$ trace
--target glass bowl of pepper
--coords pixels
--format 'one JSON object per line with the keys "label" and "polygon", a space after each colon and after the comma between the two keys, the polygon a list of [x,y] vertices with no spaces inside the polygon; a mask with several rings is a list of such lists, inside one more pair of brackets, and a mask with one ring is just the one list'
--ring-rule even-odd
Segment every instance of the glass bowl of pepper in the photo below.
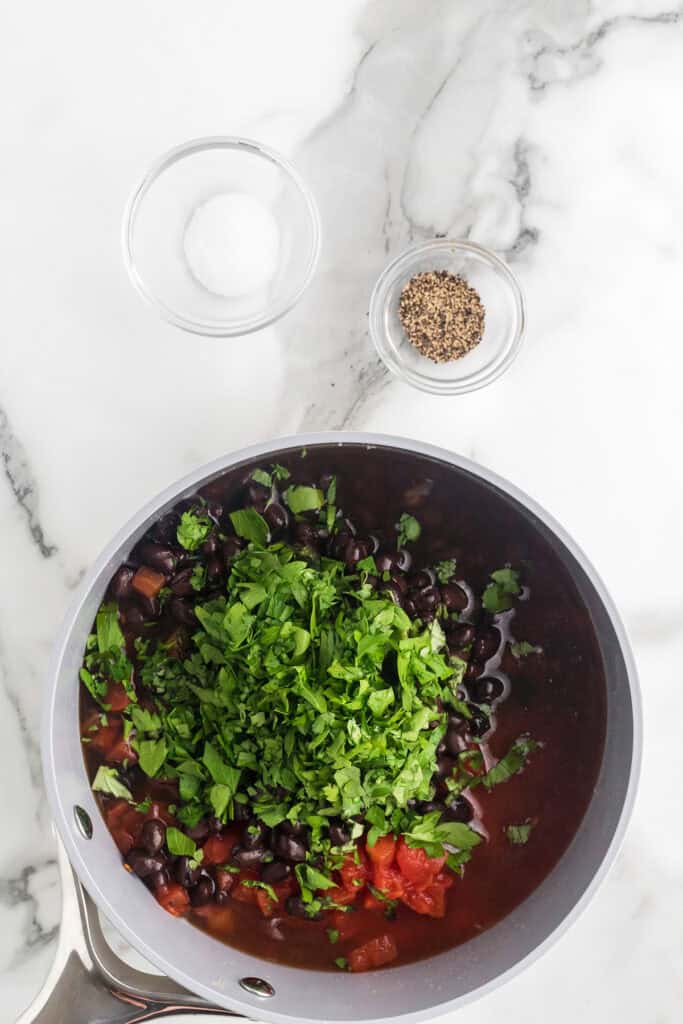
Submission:
{"label": "glass bowl of pepper", "polygon": [[525,321],[524,304],[520,287],[508,266],[490,250],[469,241],[437,239],[409,248],[387,266],[376,283],[370,300],[369,331],[379,356],[392,372],[414,387],[433,394],[452,395],[477,390],[499,378],[513,362],[521,346]]}

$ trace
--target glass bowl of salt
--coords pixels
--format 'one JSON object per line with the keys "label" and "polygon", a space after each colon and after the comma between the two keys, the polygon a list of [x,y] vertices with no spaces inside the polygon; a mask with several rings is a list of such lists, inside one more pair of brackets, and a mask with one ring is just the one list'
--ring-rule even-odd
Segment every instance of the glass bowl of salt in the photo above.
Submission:
{"label": "glass bowl of salt", "polygon": [[152,166],[134,190],[123,218],[123,246],[125,263],[134,286],[168,321],[192,333],[220,337],[244,335],[272,324],[294,306],[308,286],[316,268],[320,247],[320,221],[313,196],[292,165],[279,154],[255,141],[234,137],[212,137],[190,141],[169,151]]}

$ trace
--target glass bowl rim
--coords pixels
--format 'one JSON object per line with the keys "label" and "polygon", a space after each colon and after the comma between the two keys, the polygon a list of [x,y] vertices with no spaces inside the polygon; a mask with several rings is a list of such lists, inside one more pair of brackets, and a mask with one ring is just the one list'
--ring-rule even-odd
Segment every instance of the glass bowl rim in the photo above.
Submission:
{"label": "glass bowl rim", "polygon": [[[275,323],[294,307],[310,284],[318,263],[321,249],[321,225],[319,211],[312,192],[292,163],[275,149],[249,138],[241,136],[215,135],[194,138],[171,148],[160,155],[149,167],[134,187],[124,210],[122,226],[122,243],[124,264],[134,288],[143,299],[157,310],[165,320],[188,332],[209,337],[234,337],[246,335],[262,329]],[[162,173],[180,160],[201,151],[222,149],[247,151],[272,162],[291,180],[303,198],[312,234],[312,243],[304,276],[298,288],[278,305],[259,315],[228,324],[217,321],[203,321],[186,317],[167,306],[147,284],[138,270],[134,255],[134,230],[138,212],[146,195]]]}
{"label": "glass bowl rim", "polygon": [[[422,391],[439,395],[456,395],[475,391],[492,383],[505,373],[513,363],[521,348],[526,322],[525,303],[519,283],[507,263],[491,250],[477,243],[461,239],[437,238],[409,246],[386,265],[376,282],[371,295],[368,314],[369,332],[378,355],[390,371],[405,382]],[[437,251],[455,250],[475,255],[497,273],[512,297],[515,313],[501,353],[479,370],[455,380],[442,381],[408,368],[394,353],[387,343],[387,334],[383,326],[383,315],[386,308],[387,289],[403,268],[415,262],[420,256]]]}

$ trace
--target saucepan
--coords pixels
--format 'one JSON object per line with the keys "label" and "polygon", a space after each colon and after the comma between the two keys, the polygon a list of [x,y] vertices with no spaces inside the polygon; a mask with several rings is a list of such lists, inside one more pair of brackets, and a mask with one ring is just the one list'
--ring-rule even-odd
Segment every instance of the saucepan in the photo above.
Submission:
{"label": "saucepan", "polygon": [[[96,930],[89,898],[130,944],[165,975],[146,1002],[142,974],[127,994],[119,992],[116,1013],[103,1009],[99,1016],[88,1002],[87,1021],[145,1021],[176,1006],[210,1005],[217,1010],[284,1024],[305,1021],[353,1022],[402,1020],[419,1021],[454,1010],[515,976],[552,945],[588,903],[614,860],[628,822],[636,790],[641,754],[641,714],[636,670],[622,623],[601,579],[577,545],[551,516],[513,485],[460,456],[413,440],[363,433],[322,433],[278,439],[234,452],[191,473],[151,501],[111,541],[82,582],[64,621],[52,660],[46,692],[43,749],[45,780],[54,820],[70,864],[88,896],[80,891],[80,916],[91,939]],[[542,535],[562,561],[590,615],[603,662],[607,693],[606,742],[595,790],[579,830],[557,865],[532,895],[496,925],[454,950],[411,964],[358,975],[313,972],[269,962],[228,947],[184,921],[169,918],[137,880],[122,869],[120,855],[105,826],[90,789],[83,761],[78,724],[78,672],[93,619],[112,574],[154,520],[178,501],[223,474],[273,462],[290,450],[310,451],[325,445],[332,473],[338,453],[351,446],[366,469],[381,459],[376,485],[391,491],[391,458],[414,460],[416,474],[428,475],[431,466],[481,490],[485,508],[506,508],[512,524],[521,518]],[[74,971],[74,959],[85,955],[80,951],[61,957],[59,990],[51,1001],[44,993],[38,1013],[28,1018],[47,1024],[76,1019],[80,985],[88,984],[87,972]],[[115,974],[100,960],[99,966],[110,980]],[[64,1006],[66,976],[71,1012]]]}

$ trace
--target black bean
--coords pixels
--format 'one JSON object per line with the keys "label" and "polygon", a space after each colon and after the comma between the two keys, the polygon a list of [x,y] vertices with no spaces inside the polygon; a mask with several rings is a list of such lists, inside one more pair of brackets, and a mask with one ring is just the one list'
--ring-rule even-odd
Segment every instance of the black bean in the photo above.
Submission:
{"label": "black bean", "polygon": [[215,534],[211,534],[204,542],[202,545],[202,553],[207,556],[211,556],[217,553],[219,546],[219,541]]}
{"label": "black bean", "polygon": [[468,663],[464,675],[464,679],[467,684],[479,678],[483,674],[484,668],[484,663],[474,660]]}
{"label": "black bean", "polygon": [[142,614],[144,621],[152,621],[158,619],[161,613],[161,603],[158,597],[149,597],[142,595],[138,595],[137,598],[138,605]]}
{"label": "black bean", "polygon": [[358,562],[368,557],[370,549],[369,544],[364,540],[359,540],[354,538],[349,540],[344,551],[344,559],[347,569],[352,570],[356,566]]}
{"label": "black bean", "polygon": [[209,833],[208,819],[201,819],[195,826],[187,829],[187,835],[196,842],[199,842],[207,837]]}
{"label": "black bean", "polygon": [[228,891],[224,890],[218,890],[214,898],[216,904],[220,905],[224,905],[230,902],[231,898]]}
{"label": "black bean", "polygon": [[472,652],[473,657],[486,661],[496,653],[500,644],[500,632],[493,628],[479,634],[475,640],[473,645]]}
{"label": "black bean", "polygon": [[474,814],[474,810],[470,802],[463,795],[458,795],[449,802],[447,801],[443,817],[448,821],[467,823],[472,820]]}
{"label": "black bean", "polygon": [[306,860],[307,847],[304,839],[284,832],[278,827],[273,833],[271,840],[271,848],[276,857],[292,863],[302,863]]}
{"label": "black bean", "polygon": [[193,906],[202,906],[207,904],[212,900],[215,890],[215,885],[213,880],[210,876],[206,875],[199,879],[196,885],[191,888],[190,893],[190,901]]}
{"label": "black bean", "polygon": [[219,525],[223,515],[223,505],[217,501],[209,501],[203,510],[213,522],[215,525]]}
{"label": "black bean", "polygon": [[264,517],[270,528],[273,533],[278,533],[287,529],[289,522],[289,516],[285,507],[278,502],[271,502],[266,508],[264,512]]}
{"label": "black bean", "polygon": [[437,811],[442,812],[443,810],[443,805],[436,801],[419,801],[416,807],[417,813],[424,815]]}
{"label": "black bean", "polygon": [[133,872],[141,878],[146,878],[156,872],[160,871],[164,868],[165,864],[163,857],[156,855],[150,855],[146,850],[138,848],[134,848],[126,855],[126,862]]}
{"label": "black bean", "polygon": [[179,856],[173,867],[172,871],[175,881],[187,888],[196,883],[199,878],[201,873],[199,867],[191,868],[189,863],[190,859],[186,856]]}
{"label": "black bean", "polygon": [[451,756],[456,756],[466,748],[467,744],[460,728],[449,725],[444,737],[444,741],[446,749]]}
{"label": "black bean", "polygon": [[370,546],[370,555],[374,556],[378,551],[380,546],[380,542],[378,537],[371,533],[368,537],[368,542]]}
{"label": "black bean", "polygon": [[471,718],[468,719],[467,728],[469,735],[479,738],[483,736],[490,728],[490,720],[483,710],[471,704],[467,706],[471,712]]}
{"label": "black bean", "polygon": [[141,835],[141,844],[149,854],[155,854],[163,848],[166,837],[166,827],[163,821],[156,819],[145,821],[142,828]]}
{"label": "black bean", "polygon": [[218,818],[214,816],[208,818],[207,822],[209,830],[212,834],[219,834],[223,831],[224,826],[223,822]]}
{"label": "black bean", "polygon": [[395,566],[402,571],[406,572],[410,569],[412,562],[412,556],[408,550],[404,548],[400,548],[397,553]]}
{"label": "black bean", "polygon": [[329,836],[333,846],[342,846],[349,842],[351,838],[351,831],[339,822],[334,821],[330,823],[329,830]]}
{"label": "black bean", "polygon": [[174,620],[184,625],[191,626],[196,625],[197,620],[191,604],[186,600],[180,597],[173,597],[169,603],[170,613]]}
{"label": "black bean", "polygon": [[242,846],[248,850],[262,845],[267,841],[269,834],[269,829],[261,822],[255,819],[251,819],[244,831],[242,839]]}
{"label": "black bean", "polygon": [[155,523],[150,532],[154,540],[163,544],[177,543],[177,531],[179,520],[177,513],[173,511],[165,514]]}
{"label": "black bean", "polygon": [[468,605],[468,599],[467,595],[457,584],[448,583],[441,586],[441,598],[444,605],[449,612],[456,611],[461,611]]}
{"label": "black bean", "polygon": [[222,553],[224,559],[227,565],[244,546],[244,541],[237,537],[228,537],[222,544]]}
{"label": "black bean", "polygon": [[392,580],[382,584],[381,587],[382,591],[390,596],[399,606],[402,604],[403,594],[400,588],[395,581]]}
{"label": "black bean", "polygon": [[390,572],[393,568],[397,567],[397,557],[395,552],[383,552],[375,556],[375,561],[377,568],[380,573],[386,572]]}
{"label": "black bean", "polygon": [[251,816],[251,812],[248,804],[235,801],[233,816],[235,822],[247,822]]}
{"label": "black bean", "polygon": [[443,755],[437,758],[436,769],[436,774],[438,778],[445,778],[451,775],[453,771],[456,762],[451,758]]}
{"label": "black bean", "polygon": [[414,602],[411,597],[406,597],[403,602],[403,608],[407,615],[412,619],[418,617],[417,609]]}
{"label": "black bean", "polygon": [[402,595],[406,595],[408,591],[408,584],[405,575],[396,569],[391,572],[391,580],[399,589]]}
{"label": "black bean", "polygon": [[435,580],[434,574],[430,571],[426,570],[421,570],[410,575],[408,579],[408,584],[411,590],[419,590],[434,584]]}
{"label": "black bean", "polygon": [[250,481],[247,487],[246,501],[247,505],[253,506],[258,512],[263,513],[271,493],[270,489],[254,481]]}
{"label": "black bean", "polygon": [[212,556],[207,560],[206,567],[206,578],[209,583],[214,583],[222,577],[225,571],[225,565],[223,560],[218,556]]}
{"label": "black bean", "polygon": [[449,647],[460,648],[466,647],[473,643],[476,635],[475,627],[469,623],[459,623],[449,627],[446,632]]}
{"label": "black bean", "polygon": [[131,585],[136,570],[126,565],[122,565],[117,571],[111,581],[109,587],[112,597],[117,600],[124,598],[133,596],[134,592]]}
{"label": "black bean", "polygon": [[434,612],[438,606],[440,601],[440,593],[438,587],[431,585],[415,592],[411,595],[417,609],[420,614]]}
{"label": "black bean", "polygon": [[136,634],[141,634],[146,632],[145,626],[147,621],[141,609],[137,606],[127,607],[123,615],[124,623],[129,632]]}
{"label": "black bean", "polygon": [[188,566],[175,574],[170,581],[168,585],[173,594],[177,596],[190,596],[194,594],[194,588],[192,587],[191,580],[193,573],[193,567]]}
{"label": "black bean", "polygon": [[271,884],[276,884],[285,880],[290,875],[292,870],[290,865],[282,861],[274,860],[264,865],[261,870],[261,879],[264,883]]}
{"label": "black bean", "polygon": [[170,876],[169,872],[165,867],[160,870],[153,873],[146,877],[146,882],[153,891],[154,891],[162,886],[168,885],[170,881]]}
{"label": "black bean", "polygon": [[167,576],[172,576],[176,569],[177,557],[171,549],[163,545],[150,542],[139,545],[139,556],[142,563]]}
{"label": "black bean", "polygon": [[321,920],[323,915],[320,911],[313,914],[308,913],[307,906],[301,898],[297,896],[291,896],[286,901],[285,908],[289,915],[313,921]]}
{"label": "black bean", "polygon": [[504,690],[504,684],[498,677],[488,677],[484,676],[469,684],[467,688],[473,701],[477,703],[490,703],[500,698]]}
{"label": "black bean", "polygon": [[263,864],[266,857],[266,848],[262,843],[248,849],[240,844],[233,847],[231,858],[234,863],[240,867],[245,868],[254,868]]}
{"label": "black bean", "polygon": [[319,551],[319,540],[317,530],[313,524],[306,522],[299,522],[295,524],[294,535],[296,543],[305,547],[316,553]]}

